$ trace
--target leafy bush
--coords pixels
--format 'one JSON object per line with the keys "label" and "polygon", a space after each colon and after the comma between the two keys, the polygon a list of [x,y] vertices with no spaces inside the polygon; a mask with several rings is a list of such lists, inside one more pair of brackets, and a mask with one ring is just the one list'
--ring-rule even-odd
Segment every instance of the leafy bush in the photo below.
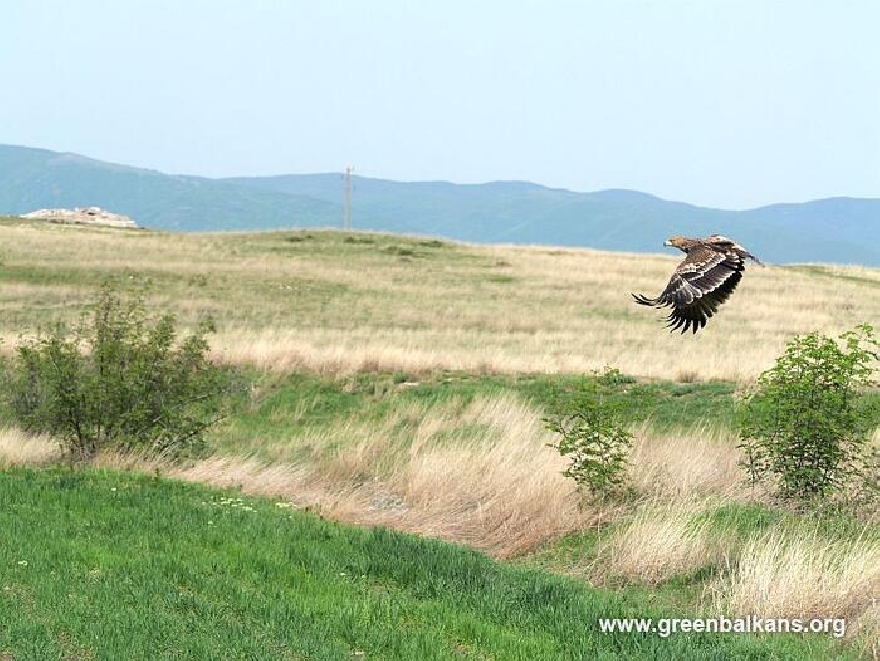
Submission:
{"label": "leafy bush", "polygon": [[548,444],[557,449],[562,456],[570,458],[570,463],[563,474],[575,480],[579,488],[587,488],[593,496],[603,499],[620,494],[625,488],[628,459],[632,438],[626,416],[627,408],[625,399],[618,396],[621,385],[629,381],[616,370],[607,368],[604,372],[582,377],[573,388],[556,391],[552,397],[545,422],[550,430],[562,436],[558,443]]}
{"label": "leafy bush", "polygon": [[214,330],[210,321],[202,322],[194,332],[178,342],[174,316],[167,314],[156,319],[147,316],[142,296],[124,298],[105,285],[98,298],[69,335],[59,326],[49,333],[19,343],[8,370],[6,391],[18,422],[28,430],[48,433],[62,440],[72,459],[88,459],[101,448],[138,449],[153,453],[174,454],[199,448],[205,430],[222,416],[224,395],[235,383],[230,374],[212,363],[206,356],[208,345],[206,335]]}
{"label": "leafy bush", "polygon": [[873,364],[878,358],[877,343],[870,325],[864,324],[838,337],[840,341],[814,333],[792,339],[773,367],[759,377],[757,390],[745,399],[740,412],[741,437],[746,456],[744,464],[752,481],[759,481],[771,476],[778,481],[779,495],[784,499],[804,503],[840,490],[859,477],[870,479],[870,436],[878,421],[877,399],[866,396],[866,391],[877,384],[873,377]]}

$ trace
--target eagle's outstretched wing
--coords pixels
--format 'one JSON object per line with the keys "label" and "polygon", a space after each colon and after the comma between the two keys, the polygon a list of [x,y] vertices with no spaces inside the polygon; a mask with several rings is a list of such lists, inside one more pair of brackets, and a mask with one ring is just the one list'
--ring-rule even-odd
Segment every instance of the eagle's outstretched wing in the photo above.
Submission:
{"label": "eagle's outstretched wing", "polygon": [[662,308],[669,305],[672,309],[666,320],[672,331],[681,328],[682,334],[690,328],[695,334],[716,311],[717,307],[728,299],[741,279],[744,268],[744,257],[731,250],[722,253],[706,246],[699,246],[689,251],[686,258],[679,264],[663,292],[656,298],[650,299],[642,295],[632,294],[637,303]]}

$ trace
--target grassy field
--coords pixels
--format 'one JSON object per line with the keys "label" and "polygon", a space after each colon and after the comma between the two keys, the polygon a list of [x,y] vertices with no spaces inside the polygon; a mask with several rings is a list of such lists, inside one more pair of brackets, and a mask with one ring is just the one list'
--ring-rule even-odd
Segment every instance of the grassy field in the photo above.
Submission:
{"label": "grassy field", "polygon": [[[193,639],[192,658],[366,658],[728,658],[828,658],[829,654],[877,657],[880,628],[880,522],[876,510],[810,517],[788,515],[765,491],[745,485],[733,423],[734,401],[797,332],[836,333],[880,317],[880,271],[856,267],[804,266],[751,268],[734,297],[699,335],[683,337],[663,331],[660,313],[633,305],[628,292],[659,292],[679,257],[614,254],[581,250],[463,245],[419,238],[313,231],[255,234],[181,235],[70,227],[2,220],[0,238],[0,352],[10,354],[18,336],[59,321],[72,322],[104,281],[148,288],[150,308],[175,311],[185,325],[210,312],[217,322],[214,356],[243,369],[253,386],[208,438],[209,456],[177,464],[106,454],[78,475],[10,468],[0,476],[23,500],[4,510],[6,572],[22,573],[14,548],[54,548],[54,563],[81,551],[63,545],[68,533],[59,511],[78,512],[69,524],[94,548],[87,557],[114,556],[103,520],[117,521],[126,564],[120,581],[88,583],[88,567],[75,577],[42,560],[50,575],[5,601],[8,611],[24,599],[35,616],[0,629],[0,658],[86,657],[114,658],[112,629],[124,624],[108,603],[123,601],[136,613],[127,635],[148,651],[174,656],[174,641]],[[565,463],[548,444],[555,440],[542,421],[551,391],[608,364],[631,376],[624,392],[635,436],[630,475],[636,493],[630,502],[586,504],[561,472]],[[846,618],[846,641],[826,637],[596,637],[594,619],[620,609],[632,614]],[[51,465],[61,459],[56,442],[23,434],[0,406],[0,466]],[[284,567],[287,520],[306,540],[297,549],[319,564],[303,565],[314,594],[265,578]],[[263,496],[340,522],[385,527],[467,545],[496,558],[409,537],[344,528],[262,501]],[[384,575],[353,587],[332,577],[349,555]],[[233,496],[168,482],[164,478],[234,489],[259,516],[244,516],[243,505],[201,505]],[[62,606],[65,588],[71,596],[101,589],[102,611]],[[419,579],[399,578],[387,551],[402,543]],[[200,510],[230,512],[228,536],[199,525]],[[156,566],[137,568],[137,546],[155,544]],[[436,558],[472,573],[496,577],[476,587]],[[94,492],[124,485],[128,500],[100,499]],[[374,619],[370,630],[353,635],[356,613]],[[178,620],[179,609],[229,632]],[[542,599],[510,596],[525,585],[538,586]],[[363,610],[351,611],[348,589],[362,589]],[[181,508],[179,520],[162,509],[164,499]],[[338,601],[315,597],[322,584]],[[298,604],[276,615],[272,610],[279,602]],[[241,576],[232,572],[230,556],[243,563]]]}
{"label": "grassy field", "polygon": [[793,334],[812,331],[839,332],[865,321],[880,319],[880,271],[855,267],[811,268],[774,266],[750,268],[739,289],[702,334],[685,338],[662,331],[661,313],[632,304],[630,292],[659,293],[681,255],[658,256],[505,246],[471,246],[393,236],[323,232],[182,235],[45,225],[9,220],[0,222],[0,337],[11,339],[26,328],[75,315],[104,279],[150,286],[155,304],[175,310],[189,323],[202,313],[212,313],[219,323],[216,352],[223,359],[276,370],[304,369],[324,373],[350,373],[365,370],[416,372],[443,369],[496,373],[578,373],[612,364],[626,374],[661,379],[748,381],[767,368]]}

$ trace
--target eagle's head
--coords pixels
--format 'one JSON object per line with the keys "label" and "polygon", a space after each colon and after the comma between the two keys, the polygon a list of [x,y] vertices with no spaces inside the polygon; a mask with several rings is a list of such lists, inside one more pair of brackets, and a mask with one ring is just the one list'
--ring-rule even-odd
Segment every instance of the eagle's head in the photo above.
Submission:
{"label": "eagle's head", "polygon": [[693,240],[679,235],[671,237],[664,242],[664,246],[671,247],[676,247],[680,249],[685,251],[693,244]]}

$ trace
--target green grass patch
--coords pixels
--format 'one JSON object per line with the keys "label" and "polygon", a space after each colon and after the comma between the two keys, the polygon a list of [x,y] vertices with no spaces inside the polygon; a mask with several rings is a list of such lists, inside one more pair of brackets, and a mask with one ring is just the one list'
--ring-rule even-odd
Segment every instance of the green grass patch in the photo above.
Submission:
{"label": "green grass patch", "polygon": [[646,635],[600,634],[596,623],[600,617],[659,617],[673,615],[641,593],[599,591],[572,580],[535,570],[504,565],[468,549],[387,531],[350,528],[261,500],[197,486],[113,472],[17,469],[0,473],[0,609],[0,658],[198,659],[511,659],[810,659],[839,658],[847,651],[826,637],[748,636],[679,634],[664,638]]}
{"label": "green grass patch", "polygon": [[[705,515],[713,530],[719,533],[732,534],[743,540],[752,535],[756,535],[765,532],[775,525],[779,525],[785,517],[783,510],[773,509],[759,503],[728,503]],[[697,521],[702,520],[698,517]]]}
{"label": "green grass patch", "polygon": [[383,252],[392,255],[402,257],[409,257],[422,256],[422,253],[417,253],[414,249],[407,247],[395,245],[389,245],[382,248]]}
{"label": "green grass patch", "polygon": [[298,256],[319,262],[338,262],[343,259],[346,263],[358,262],[367,270],[387,264],[412,262],[413,267],[434,271],[439,266],[458,265],[466,270],[468,265],[481,266],[491,264],[490,258],[475,253],[462,246],[438,240],[398,235],[363,233],[347,233],[336,231],[287,231],[253,233],[248,235],[248,240],[235,247],[233,254],[257,257],[266,254],[276,254]]}
{"label": "green grass patch", "polygon": [[[734,402],[735,384],[723,382],[701,382],[684,384],[668,381],[640,382],[631,377],[626,377],[613,397],[624,402],[634,423],[647,421],[652,429],[659,432],[690,429],[711,419],[712,424],[718,427],[731,427],[734,422]],[[549,403],[553,388],[572,388],[581,377],[566,375],[539,375],[530,377],[522,377],[514,380],[513,386],[542,408]]]}

